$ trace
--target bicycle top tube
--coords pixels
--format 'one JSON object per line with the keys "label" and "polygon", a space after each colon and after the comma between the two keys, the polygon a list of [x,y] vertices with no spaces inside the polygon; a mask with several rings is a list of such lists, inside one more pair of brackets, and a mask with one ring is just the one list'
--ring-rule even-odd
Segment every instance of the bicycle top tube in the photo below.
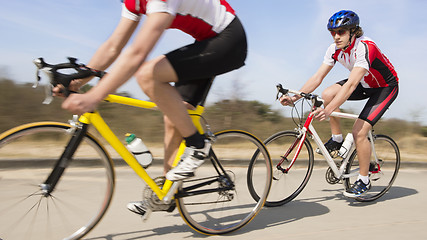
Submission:
{"label": "bicycle top tube", "polygon": [[[158,109],[155,103],[150,101],[136,99],[128,97],[119,96],[119,95],[110,94],[103,100],[110,103],[116,103],[131,106],[147,109],[158,110]],[[191,115],[201,116],[204,111],[204,107],[200,105],[198,105],[195,110],[189,109],[188,108],[188,113]]]}
{"label": "bicycle top tube", "polygon": [[330,116],[335,117],[343,118],[352,119],[357,119],[358,117],[358,115],[354,114],[347,113],[337,112],[332,112]]}

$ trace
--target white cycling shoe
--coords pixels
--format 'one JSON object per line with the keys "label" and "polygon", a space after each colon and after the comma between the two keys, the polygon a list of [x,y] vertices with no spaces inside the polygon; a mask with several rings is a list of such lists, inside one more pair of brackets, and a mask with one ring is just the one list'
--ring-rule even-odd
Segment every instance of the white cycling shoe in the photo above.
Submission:
{"label": "white cycling shoe", "polygon": [[176,167],[172,169],[166,174],[166,178],[171,181],[177,181],[185,179],[194,176],[194,172],[198,167],[202,165],[207,157],[208,157],[211,146],[210,140],[205,139],[205,145],[203,149],[199,149],[192,147],[186,147],[183,155],[180,161]]}

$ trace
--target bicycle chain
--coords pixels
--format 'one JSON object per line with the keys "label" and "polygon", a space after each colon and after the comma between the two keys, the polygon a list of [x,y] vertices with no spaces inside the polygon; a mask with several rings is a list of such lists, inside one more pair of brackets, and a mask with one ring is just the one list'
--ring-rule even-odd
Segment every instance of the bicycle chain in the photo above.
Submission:
{"label": "bicycle chain", "polygon": [[[169,204],[164,203],[163,201],[158,198],[158,197],[148,185],[147,185],[143,191],[143,199],[147,201],[147,202],[150,206],[151,210],[156,211],[165,211],[172,212],[176,206],[175,201],[173,201]],[[160,187],[162,187],[165,182],[166,178],[162,176],[163,177],[157,177],[153,179],[156,184]]]}

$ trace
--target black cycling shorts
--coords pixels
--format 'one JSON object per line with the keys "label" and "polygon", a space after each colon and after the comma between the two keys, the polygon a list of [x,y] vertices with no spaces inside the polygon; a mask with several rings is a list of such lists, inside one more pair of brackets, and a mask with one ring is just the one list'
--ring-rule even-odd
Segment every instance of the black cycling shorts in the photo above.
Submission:
{"label": "black cycling shorts", "polygon": [[[383,115],[389,107],[394,101],[397,97],[398,93],[398,85],[394,86],[385,87],[377,88],[365,88],[359,83],[355,90],[347,100],[361,100],[368,99],[368,100],[360,114],[359,118],[366,121],[372,125],[370,126],[374,126]],[[336,83],[342,86],[349,79],[345,79]]]}
{"label": "black cycling shorts", "polygon": [[237,69],[243,66],[247,55],[247,43],[245,31],[240,21],[237,17],[219,34],[212,38],[201,41],[197,41],[192,44],[182,47],[166,54],[167,58],[173,67],[178,77],[178,81],[175,86],[185,101],[195,106],[203,102],[210,88],[213,78],[218,75]]}

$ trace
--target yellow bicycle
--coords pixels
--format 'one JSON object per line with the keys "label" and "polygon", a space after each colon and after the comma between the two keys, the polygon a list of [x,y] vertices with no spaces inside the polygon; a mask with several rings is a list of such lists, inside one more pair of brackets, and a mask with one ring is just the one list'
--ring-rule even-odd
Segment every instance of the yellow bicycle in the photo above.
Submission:
{"label": "yellow bicycle", "polygon": [[[98,111],[84,114],[69,123],[51,122],[35,122],[16,127],[0,134],[0,237],[6,239],[79,239],[86,235],[103,217],[112,199],[115,186],[115,176],[114,163],[102,144],[88,129],[91,124],[100,134],[147,185],[144,195],[152,204],[175,204],[185,222],[196,231],[205,234],[224,234],[241,228],[253,219],[262,208],[267,198],[271,184],[272,170],[270,157],[263,143],[250,133],[238,130],[226,130],[213,134],[206,123],[201,124],[204,100],[195,110],[188,110],[194,123],[199,131],[207,136],[213,143],[208,159],[197,171],[195,177],[182,181],[172,182],[161,177],[152,178],[131,153],[111,130]],[[103,73],[91,69],[82,64],[76,63],[76,59],[69,58],[69,62],[52,65],[39,58],[34,61],[38,69],[47,73],[53,86],[61,84],[67,87],[71,80],[90,76],[102,77]],[[104,101],[149,109],[156,108],[154,103],[110,94]],[[260,196],[255,202],[248,190],[248,175],[257,179],[255,187]],[[182,143],[174,164],[178,162],[185,146]],[[72,74],[62,71],[72,69]],[[250,161],[253,167],[248,168]]]}

